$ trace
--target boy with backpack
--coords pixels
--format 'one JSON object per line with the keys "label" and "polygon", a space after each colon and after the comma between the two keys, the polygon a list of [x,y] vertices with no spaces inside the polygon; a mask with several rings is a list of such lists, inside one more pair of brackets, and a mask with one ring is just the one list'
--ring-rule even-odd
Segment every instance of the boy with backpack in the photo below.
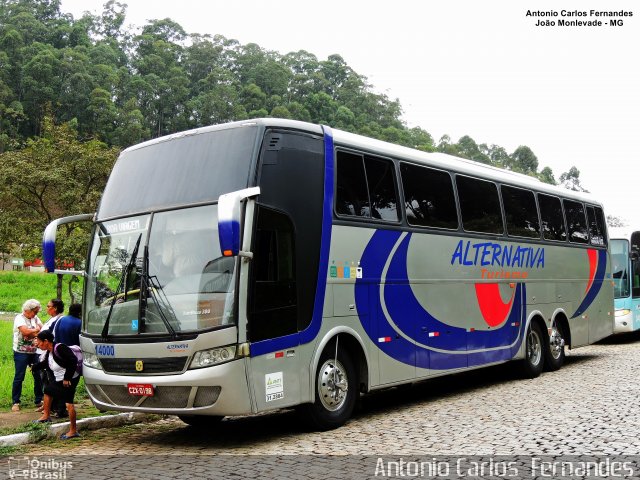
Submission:
{"label": "boy with backpack", "polygon": [[[81,315],[82,305],[75,303],[70,305],[67,316],[62,316],[52,324],[49,330],[54,334],[54,343],[64,344],[72,348],[79,345],[79,339],[81,328]],[[56,418],[66,418],[68,415],[64,402],[54,397],[52,409]]]}
{"label": "boy with backpack", "polygon": [[[55,298],[48,301],[46,307],[47,313],[51,316],[49,320],[44,323],[42,330],[49,330],[53,332],[59,321],[64,315],[64,302],[60,299],[55,299]],[[58,418],[68,417],[65,405],[60,399],[54,398],[52,408]],[[47,385],[48,379],[45,370],[40,370],[40,374],[43,387]],[[37,352],[39,356],[39,362],[44,359],[46,352],[38,347]],[[44,409],[44,403],[41,403],[36,411],[41,413]]]}
{"label": "boy with backpack", "polygon": [[32,368],[36,370],[44,369],[46,374],[50,376],[51,380],[44,390],[44,407],[41,418],[33,422],[38,423],[46,423],[51,422],[50,414],[53,397],[59,397],[65,402],[69,415],[70,428],[68,432],[59,437],[63,440],[79,437],[76,426],[76,414],[74,406],[74,398],[77,385],[79,381],[82,362],[81,353],[75,351],[80,349],[75,346],[71,347],[61,343],[55,343],[53,333],[48,330],[42,330],[36,336],[38,347],[46,352],[44,359]]}

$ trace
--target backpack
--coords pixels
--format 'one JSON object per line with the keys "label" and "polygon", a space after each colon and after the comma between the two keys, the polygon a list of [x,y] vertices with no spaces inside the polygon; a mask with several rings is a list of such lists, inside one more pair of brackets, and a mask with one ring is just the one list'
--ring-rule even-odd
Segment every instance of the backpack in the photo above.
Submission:
{"label": "backpack", "polygon": [[[81,348],[77,345],[66,345],[72,352],[75,356],[77,361],[76,372],[80,375],[82,375],[83,357]],[[59,357],[56,350],[59,344],[56,344],[54,348],[54,353]]]}

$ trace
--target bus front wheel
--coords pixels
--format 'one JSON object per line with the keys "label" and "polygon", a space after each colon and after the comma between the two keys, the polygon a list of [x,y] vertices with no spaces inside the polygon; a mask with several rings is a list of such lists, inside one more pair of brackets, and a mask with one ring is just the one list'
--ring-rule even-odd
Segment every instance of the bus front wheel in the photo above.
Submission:
{"label": "bus front wheel", "polygon": [[525,341],[525,357],[522,363],[522,370],[524,378],[534,378],[539,376],[543,369],[544,363],[544,348],[545,344],[543,340],[541,328],[537,323],[531,323],[527,331]]}
{"label": "bus front wheel", "polygon": [[322,431],[334,429],[344,424],[353,412],[358,394],[358,381],[355,367],[353,361],[348,353],[340,348],[336,354],[334,347],[328,347],[321,356],[316,373],[315,388],[315,402],[304,406],[308,417],[313,427]]}

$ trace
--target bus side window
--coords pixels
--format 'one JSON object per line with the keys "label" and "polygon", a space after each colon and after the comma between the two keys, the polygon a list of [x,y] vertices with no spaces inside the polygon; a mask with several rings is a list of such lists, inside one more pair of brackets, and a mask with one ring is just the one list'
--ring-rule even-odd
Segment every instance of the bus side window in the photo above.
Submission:
{"label": "bus side window", "polygon": [[362,156],[343,152],[337,152],[337,166],[338,170],[337,181],[336,204],[336,214],[343,215],[362,217],[370,217],[370,205]]}
{"label": "bus side window", "polygon": [[464,230],[483,233],[501,234],[504,232],[503,221],[497,187],[495,183],[479,179],[457,175],[456,181]]}
{"label": "bus side window", "polygon": [[297,332],[297,293],[295,271],[295,252],[293,225],[289,217],[281,212],[258,206],[256,237],[253,249],[254,256],[251,266],[251,281],[252,287],[249,312],[250,326],[249,336],[252,342],[286,335]]}
{"label": "bus side window", "polygon": [[540,238],[540,227],[538,217],[538,213],[533,192],[528,190],[502,185],[501,190],[506,218],[507,232],[509,236]]}
{"label": "bus side window", "polygon": [[405,209],[408,223],[413,226],[420,226],[453,229],[458,229],[458,219],[452,180],[448,172],[410,164],[401,163],[400,168],[405,201]]}
{"label": "bus side window", "polygon": [[400,218],[398,206],[394,165],[390,160],[346,152],[338,151],[336,155],[337,161],[337,184],[335,206],[336,214],[343,216],[350,216],[397,222]]}
{"label": "bus side window", "polygon": [[605,225],[603,213],[601,209],[597,207],[587,206],[587,214],[589,231],[591,238],[591,244],[598,246],[605,246],[606,239],[605,230]]}
{"label": "bus side window", "polygon": [[369,190],[371,206],[371,218],[389,221],[399,221],[399,216],[398,205],[393,162],[386,160],[378,159],[367,155],[365,159],[367,182]]}
{"label": "bus side window", "polygon": [[568,200],[563,200],[567,224],[569,232],[569,240],[573,243],[580,243],[584,244],[589,243],[589,237],[584,209],[582,203]]}
{"label": "bus side window", "polygon": [[538,200],[542,225],[543,237],[545,240],[566,241],[566,233],[564,220],[561,203],[559,198],[542,194],[538,194]]}

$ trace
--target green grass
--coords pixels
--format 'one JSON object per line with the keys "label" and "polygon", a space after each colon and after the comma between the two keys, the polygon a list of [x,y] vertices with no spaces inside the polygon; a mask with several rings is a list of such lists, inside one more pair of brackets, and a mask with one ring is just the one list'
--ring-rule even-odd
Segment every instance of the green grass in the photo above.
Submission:
{"label": "green grass", "polygon": [[[13,320],[0,320],[0,410],[8,410],[12,404],[11,393],[14,374],[13,349]],[[33,376],[29,370],[27,370],[23,384],[21,403],[29,406],[33,405],[35,399],[33,393]],[[84,383],[84,378],[81,378],[76,391],[76,400],[88,397]]]}
{"label": "green grass", "polygon": [[[29,272],[0,271],[0,312],[10,312],[0,316],[0,409],[7,409],[11,407],[11,392],[14,374],[13,350],[13,317],[21,311],[24,301],[31,298],[39,300],[44,307],[49,300],[56,297],[57,276],[52,274]],[[27,371],[23,385],[21,402],[25,405],[30,405],[34,403],[33,388],[33,375]],[[63,300],[67,309],[70,302],[70,297],[68,289],[69,276],[65,276],[63,280]],[[81,379],[76,395],[77,400],[87,395],[83,379]],[[39,314],[40,319],[44,322],[48,319],[45,307]],[[78,290],[78,286],[74,286],[74,293]]]}
{"label": "green grass", "polygon": [[[26,272],[0,271],[0,312],[12,312],[16,313],[21,312],[22,305],[27,299],[34,298],[40,301],[43,306],[52,298],[56,298],[57,275],[44,273]],[[65,303],[66,308],[70,303],[70,298],[68,284],[70,276],[63,277],[63,284],[62,299]],[[74,284],[74,291],[76,295],[80,287],[81,283],[79,282]],[[44,307],[40,315],[43,320],[42,315],[47,313]],[[75,299],[79,302],[79,297]]]}

